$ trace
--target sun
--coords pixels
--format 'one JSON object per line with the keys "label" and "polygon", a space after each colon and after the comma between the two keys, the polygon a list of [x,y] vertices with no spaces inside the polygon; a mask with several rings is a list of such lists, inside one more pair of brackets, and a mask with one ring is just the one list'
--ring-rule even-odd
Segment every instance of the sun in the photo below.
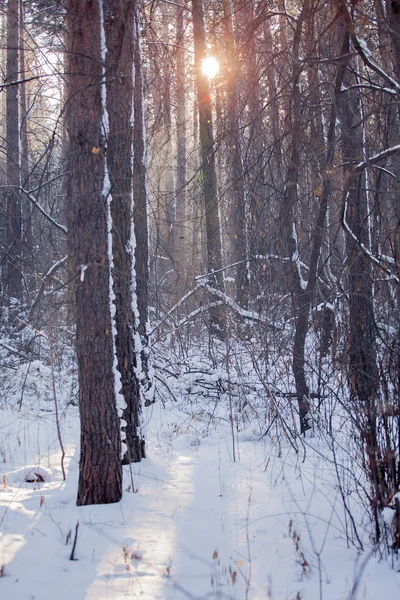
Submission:
{"label": "sun", "polygon": [[202,65],[201,68],[204,75],[209,79],[213,79],[217,74],[219,70],[219,64],[216,58],[212,56],[209,56],[202,61]]}

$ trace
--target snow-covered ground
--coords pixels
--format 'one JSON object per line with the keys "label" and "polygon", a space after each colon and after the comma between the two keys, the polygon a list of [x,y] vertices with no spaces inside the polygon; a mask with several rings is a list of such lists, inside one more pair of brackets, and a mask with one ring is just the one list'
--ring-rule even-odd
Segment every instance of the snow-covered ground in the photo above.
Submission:
{"label": "snow-covered ground", "polygon": [[[297,454],[290,441],[283,436],[279,441],[270,434],[260,439],[259,426],[251,424],[232,439],[229,421],[223,418],[210,421],[209,410],[203,412],[182,401],[154,405],[145,412],[148,458],[140,464],[124,467],[124,499],[116,505],[79,507],[75,506],[78,472],[78,410],[70,405],[62,413],[62,434],[66,452],[67,481],[63,482],[53,403],[49,397],[36,402],[32,386],[18,409],[18,396],[0,406],[0,600],[118,600],[124,598],[151,600],[210,599],[265,600],[379,600],[400,598],[400,575],[397,568],[371,554],[366,529],[361,526],[367,512],[360,501],[354,502],[353,509],[364,551],[360,553],[337,483],[334,465],[327,454],[326,444],[322,438],[308,438]],[[31,469],[44,475],[45,482],[26,483],[25,478]],[[40,364],[37,379],[50,378],[49,372],[40,373]],[[76,530],[75,560],[70,560]],[[66,388],[60,395],[60,405],[65,402]]]}

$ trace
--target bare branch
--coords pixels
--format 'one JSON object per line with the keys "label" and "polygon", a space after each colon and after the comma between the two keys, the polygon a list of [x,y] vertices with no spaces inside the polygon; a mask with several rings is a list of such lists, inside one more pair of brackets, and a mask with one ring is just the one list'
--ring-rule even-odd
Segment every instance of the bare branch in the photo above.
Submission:
{"label": "bare branch", "polygon": [[68,254],[61,259],[54,263],[44,276],[40,287],[37,293],[29,312],[29,320],[32,314],[36,307],[46,287],[48,279],[58,271],[66,262],[68,258]]}
{"label": "bare branch", "polygon": [[396,275],[378,258],[374,255],[372,253],[355,234],[350,227],[347,221],[347,193],[345,201],[342,220],[343,226],[346,231],[350,236],[357,244],[366,256],[382,271],[388,276],[389,280],[394,282],[398,285],[400,285],[400,278]]}
{"label": "bare branch", "polygon": [[28,191],[21,187],[16,189],[18,189],[26,195],[30,201],[48,221],[51,223],[60,231],[65,235],[69,234],[68,233],[67,227],[59,223],[41,206],[33,195]]}

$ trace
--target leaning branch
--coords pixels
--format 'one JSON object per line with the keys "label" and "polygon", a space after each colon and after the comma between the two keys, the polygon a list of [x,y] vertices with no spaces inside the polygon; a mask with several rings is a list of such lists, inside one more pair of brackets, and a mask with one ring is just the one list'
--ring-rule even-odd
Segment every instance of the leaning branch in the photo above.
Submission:
{"label": "leaning branch", "polygon": [[350,34],[355,49],[362,59],[364,63],[368,67],[388,83],[390,87],[394,89],[397,94],[400,94],[400,84],[375,62],[365,40],[358,37],[355,31],[355,25],[354,20],[351,14],[350,3],[346,0],[341,0],[340,4],[342,8],[347,14],[348,19],[352,25]]}
{"label": "leaning branch", "polygon": [[378,65],[374,61],[371,56],[371,53],[366,44],[364,40],[358,38],[354,31],[351,35],[352,40],[355,48],[365,64],[378,75],[384,79],[396,92],[398,94],[400,94],[400,84],[387,73]]}
{"label": "leaning branch", "polygon": [[26,195],[30,201],[48,221],[60,231],[65,235],[69,234],[68,233],[67,227],[59,223],[40,205],[35,197],[28,191],[21,187],[15,188],[18,189]]}
{"label": "leaning branch", "polygon": [[355,172],[359,172],[370,166],[373,166],[378,163],[396,154],[400,153],[400,145],[396,145],[388,148],[386,150],[382,151],[367,159],[357,164],[354,169]]}
{"label": "leaning branch", "polygon": [[188,292],[170,309],[162,319],[162,320],[157,323],[153,328],[150,333],[151,336],[173,313],[190,297],[199,290],[202,286],[200,285],[196,285],[193,289]]}
{"label": "leaning branch", "polygon": [[44,276],[40,287],[37,293],[29,312],[29,319],[30,319],[46,287],[48,279],[54,275],[66,262],[68,258],[68,254],[61,259],[54,263]]}
{"label": "leaning branch", "polygon": [[400,278],[393,273],[383,262],[372,253],[356,235],[352,230],[347,221],[347,198],[348,194],[346,194],[346,199],[345,199],[342,222],[345,230],[356,243],[366,256],[382,271],[387,275],[389,279],[399,285],[400,285]]}
{"label": "leaning branch", "polygon": [[39,80],[44,78],[53,77],[59,74],[55,73],[48,73],[50,74],[45,74],[32,76],[27,78],[23,78],[15,81],[7,82],[0,84],[0,91],[9,87],[10,87],[30,82],[35,80]]}
{"label": "leaning branch", "polygon": [[249,311],[242,308],[231,298],[221,291],[211,286],[204,282],[200,285],[205,289],[213,296],[219,297],[222,301],[242,318],[265,323],[265,319],[263,318],[257,313],[253,311]]}

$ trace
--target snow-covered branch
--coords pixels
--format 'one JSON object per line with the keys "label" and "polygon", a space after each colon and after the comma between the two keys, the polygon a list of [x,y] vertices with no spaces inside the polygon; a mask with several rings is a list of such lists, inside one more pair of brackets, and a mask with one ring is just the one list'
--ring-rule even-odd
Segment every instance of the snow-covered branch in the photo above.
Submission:
{"label": "snow-covered branch", "polygon": [[180,307],[183,303],[197,291],[204,286],[198,284],[191,290],[184,295],[166,314],[161,321],[158,322],[149,333],[150,336]]}
{"label": "snow-covered branch", "polygon": [[378,91],[390,94],[391,95],[397,95],[397,93],[394,89],[381,86],[374,84],[356,84],[345,87],[347,86],[342,86],[340,90],[341,92],[345,92],[354,89],[362,89]]}
{"label": "snow-covered branch", "polygon": [[47,284],[48,279],[54,275],[67,261],[69,255],[67,255],[62,258],[54,263],[46,273],[42,279],[42,282],[31,307],[29,313],[29,318],[30,318],[38,303],[44,291]]}
{"label": "snow-covered branch", "polygon": [[228,306],[243,318],[265,323],[266,321],[257,313],[253,311],[249,311],[242,308],[231,298],[221,291],[211,286],[206,283],[201,283],[201,287],[205,289],[210,292],[210,294],[219,298]]}
{"label": "snow-covered branch", "polygon": [[[352,230],[347,221],[347,195],[344,206],[343,217],[342,221],[344,228],[350,236],[362,250],[367,257],[382,271],[387,275],[389,280],[394,282],[400,286],[400,278],[396,275],[384,264],[383,260],[375,256],[356,235]],[[384,259],[393,264],[392,260],[386,260],[391,257],[381,257]]]}
{"label": "snow-covered branch", "polygon": [[378,153],[373,156],[368,158],[365,160],[358,163],[355,167],[354,171],[360,171],[364,169],[390,157],[393,155],[400,153],[400,144],[390,147]]}
{"label": "snow-covered branch", "polygon": [[28,191],[21,187],[16,189],[18,189],[26,195],[30,201],[48,221],[66,236],[68,233],[67,227],[59,223],[39,204],[37,200],[32,194],[32,193]]}
{"label": "snow-covered branch", "polygon": [[[279,256],[280,255],[274,255],[252,255],[247,259],[235,262],[225,266],[212,272],[201,275],[195,277],[195,281],[199,281],[213,277],[217,273],[233,268],[239,265],[247,262],[258,261],[273,261],[271,260],[279,261],[283,263],[288,263],[292,262],[292,258]],[[308,266],[300,260],[301,267],[308,271]]]}
{"label": "snow-covered branch", "polygon": [[386,81],[396,94],[400,94],[400,84],[375,62],[372,56],[372,54],[365,41],[357,36],[354,25],[354,21],[352,17],[350,5],[348,2],[344,1],[342,5],[347,14],[350,21],[353,25],[351,33],[351,38],[355,49],[358,53],[366,66],[367,66],[379,76]]}

